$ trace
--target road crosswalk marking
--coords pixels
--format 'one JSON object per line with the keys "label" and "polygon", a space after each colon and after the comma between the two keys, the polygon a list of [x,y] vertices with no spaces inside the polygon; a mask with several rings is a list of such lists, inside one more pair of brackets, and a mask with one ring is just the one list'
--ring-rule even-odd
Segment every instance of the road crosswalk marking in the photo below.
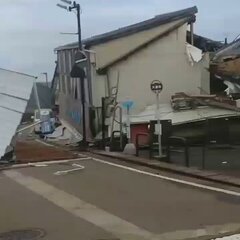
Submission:
{"label": "road crosswalk marking", "polygon": [[103,229],[108,232],[112,233],[118,238],[122,240],[148,240],[157,239],[152,233],[137,226],[129,222],[107,212],[93,205],[83,201],[75,196],[58,189],[53,186],[46,183],[38,179],[28,176],[26,176],[19,172],[14,170],[9,171],[5,171],[4,174],[11,179],[35,193],[43,197],[58,206],[78,217],[79,217]]}
{"label": "road crosswalk marking", "polygon": [[[124,240],[171,240],[173,239],[178,240],[189,239],[189,238],[193,239],[204,236],[216,236],[220,233],[224,233],[235,232],[240,229],[240,225],[238,224],[231,223],[223,225],[215,225],[200,229],[182,230],[174,232],[168,232],[160,234],[155,234],[135,225],[134,224],[123,219],[84,201],[75,196],[57,188],[43,181],[27,175],[23,175],[20,171],[13,170],[4,171],[4,175],[15,181],[17,183],[23,186],[42,197],[46,199],[50,202],[70,213],[105,230],[106,231],[113,234],[117,238]],[[104,163],[150,176],[159,177],[166,180],[177,182],[182,181],[139,170],[97,159],[93,159],[94,161]],[[197,184],[197,187],[204,188],[209,186]],[[226,238],[226,240],[236,240],[240,238]],[[231,190],[230,192],[224,192],[232,195]],[[185,184],[184,182],[180,182]]]}

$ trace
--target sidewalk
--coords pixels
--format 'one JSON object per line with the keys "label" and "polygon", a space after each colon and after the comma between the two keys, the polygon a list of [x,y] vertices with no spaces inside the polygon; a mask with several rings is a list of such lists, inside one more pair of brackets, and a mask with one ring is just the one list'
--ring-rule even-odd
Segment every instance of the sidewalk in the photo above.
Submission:
{"label": "sidewalk", "polygon": [[17,163],[27,163],[32,162],[51,161],[56,160],[71,159],[79,157],[75,154],[71,152],[61,148],[52,146],[47,144],[40,141],[18,141],[15,148],[16,160]]}
{"label": "sidewalk", "polygon": [[107,157],[115,158],[116,159],[135,164],[148,167],[155,169],[162,170],[187,176],[210,181],[236,187],[240,187],[240,178],[228,175],[225,173],[218,171],[214,171],[202,170],[195,168],[189,168],[168,163],[157,161],[159,160],[151,160],[146,158],[142,158],[133,156],[126,155],[122,153],[114,152],[109,152],[96,150],[92,150],[91,153]]}

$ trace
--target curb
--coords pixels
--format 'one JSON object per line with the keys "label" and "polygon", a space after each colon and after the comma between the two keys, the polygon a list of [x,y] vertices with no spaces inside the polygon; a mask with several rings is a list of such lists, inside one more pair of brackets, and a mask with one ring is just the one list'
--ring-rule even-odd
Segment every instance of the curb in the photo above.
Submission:
{"label": "curb", "polygon": [[32,167],[34,167],[28,164],[18,164],[20,165],[15,165],[3,166],[1,167],[0,165],[0,172],[10,170],[19,169]]}
{"label": "curb", "polygon": [[193,168],[180,167],[173,164],[165,163],[161,163],[155,164],[146,162],[146,159],[129,156],[126,156],[121,154],[117,154],[107,153],[103,151],[90,151],[90,153],[106,157],[115,158],[113,159],[121,160],[125,162],[146,167],[147,167],[158,170],[162,170],[164,171],[182,175],[185,176],[192,177],[197,179],[210,181],[216,183],[223,184],[228,186],[240,188],[240,179],[218,173],[218,172],[198,170]]}
{"label": "curb", "polygon": [[59,163],[72,162],[82,160],[87,160],[88,158],[82,155],[82,159],[81,157],[76,158],[72,158],[66,159],[48,160],[36,162],[32,162],[20,164],[15,164],[2,166],[2,168],[0,165],[0,172],[2,171],[18,169],[34,167],[39,164],[41,165],[42,164],[50,165]]}

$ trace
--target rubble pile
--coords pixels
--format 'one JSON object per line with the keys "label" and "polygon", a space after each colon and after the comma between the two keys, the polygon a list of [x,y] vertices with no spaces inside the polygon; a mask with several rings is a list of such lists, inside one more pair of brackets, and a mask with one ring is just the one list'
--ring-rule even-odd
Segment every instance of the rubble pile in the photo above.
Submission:
{"label": "rubble pile", "polygon": [[172,96],[171,103],[173,109],[176,110],[182,110],[195,109],[196,107],[203,106],[209,106],[214,107],[231,110],[236,111],[240,111],[240,109],[238,106],[238,102],[234,100],[229,96],[208,95],[189,95],[183,92],[179,92]]}

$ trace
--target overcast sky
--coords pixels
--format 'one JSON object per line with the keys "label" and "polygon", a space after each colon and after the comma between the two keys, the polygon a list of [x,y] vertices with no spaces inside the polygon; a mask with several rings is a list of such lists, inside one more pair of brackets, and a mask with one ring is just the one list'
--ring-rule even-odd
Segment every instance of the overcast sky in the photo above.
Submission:
{"label": "overcast sky", "polygon": [[[61,35],[60,32],[76,32],[76,18],[73,13],[69,13],[62,9],[56,7],[56,3],[61,0],[0,0],[0,63],[0,67],[20,71],[38,76],[41,72],[48,72],[51,79],[54,69],[56,56],[53,49],[60,45],[75,41],[77,37],[73,35]],[[177,10],[196,5],[199,11],[197,15],[196,29],[196,33],[217,40],[223,40],[227,37],[231,40],[235,38],[240,32],[240,13],[239,15],[240,4],[240,0],[139,0],[79,0],[82,6],[82,18],[83,38],[88,37],[147,19],[159,14]]]}

